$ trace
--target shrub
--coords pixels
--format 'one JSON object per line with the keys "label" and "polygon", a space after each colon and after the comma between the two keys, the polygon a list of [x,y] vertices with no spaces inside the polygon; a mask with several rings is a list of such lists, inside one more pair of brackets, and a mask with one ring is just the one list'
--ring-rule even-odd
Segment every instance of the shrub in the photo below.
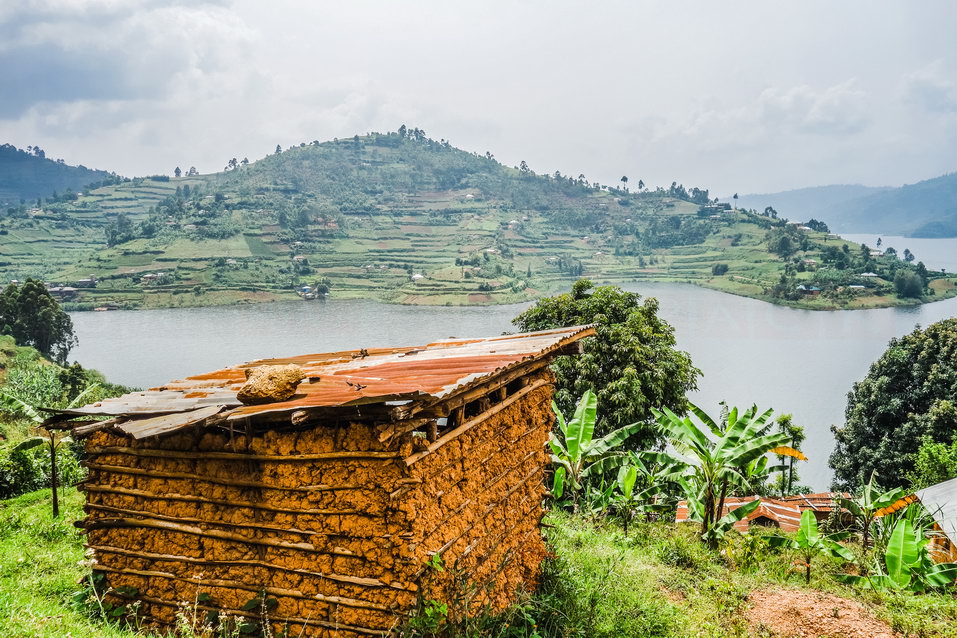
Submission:
{"label": "shrub", "polygon": [[679,535],[675,535],[662,541],[655,549],[655,556],[664,564],[675,567],[686,569],[697,569],[702,565],[712,561],[714,557],[698,540]]}
{"label": "shrub", "polygon": [[[51,470],[49,448],[45,445],[18,452],[13,445],[0,446],[0,498],[8,498],[29,492],[49,487]],[[70,446],[62,445],[57,448],[57,465],[59,485],[73,485],[84,478],[85,470],[80,465],[76,455]]]}

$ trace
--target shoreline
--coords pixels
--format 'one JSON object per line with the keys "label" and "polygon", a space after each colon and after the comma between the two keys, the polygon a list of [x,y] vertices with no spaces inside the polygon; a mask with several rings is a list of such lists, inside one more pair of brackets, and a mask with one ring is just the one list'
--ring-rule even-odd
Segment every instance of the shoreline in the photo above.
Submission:
{"label": "shoreline", "polygon": [[[94,305],[88,302],[61,302],[66,312],[127,311],[199,308],[252,305],[280,302],[322,303],[327,300],[346,300],[365,299],[388,305],[433,307],[483,307],[527,303],[567,290],[575,280],[568,279],[563,286],[549,285],[536,290],[539,294],[529,295],[514,293],[500,295],[488,294],[489,301],[471,301],[466,294],[456,300],[439,295],[415,294],[411,291],[392,295],[351,294],[348,290],[336,295],[335,291],[324,300],[304,300],[292,292],[250,291],[238,295],[235,290],[227,294],[219,294],[215,291],[207,291],[201,297],[205,303],[192,303],[199,300],[190,292],[145,294],[144,297],[166,295],[172,300],[186,299],[186,303],[145,303],[119,306],[115,304]],[[957,297],[957,285],[952,277],[935,280],[949,282],[948,287],[922,299],[911,300],[894,297],[879,296],[847,298],[848,304],[840,304],[831,299],[816,297],[810,302],[774,299],[765,294],[742,289],[757,284],[741,284],[737,286],[721,286],[713,279],[682,279],[666,277],[642,277],[638,278],[592,278],[596,286],[650,283],[674,283],[693,286],[741,297],[753,299],[772,305],[802,310],[825,311],[849,311],[901,307],[915,307]]]}

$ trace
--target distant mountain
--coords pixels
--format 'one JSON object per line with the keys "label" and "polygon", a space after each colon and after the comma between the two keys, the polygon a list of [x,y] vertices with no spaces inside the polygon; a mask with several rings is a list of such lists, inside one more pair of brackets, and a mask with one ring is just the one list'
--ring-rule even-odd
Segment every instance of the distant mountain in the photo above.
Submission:
{"label": "distant mountain", "polygon": [[855,185],[840,185],[806,188],[778,193],[739,196],[738,207],[762,210],[770,205],[783,217],[799,220],[814,218],[824,221],[836,232],[861,232],[924,237],[957,237],[957,172],[897,188],[878,188]]}
{"label": "distant mountain", "polygon": [[[821,219],[832,225],[832,219],[825,219],[836,209],[854,200],[891,189],[887,187],[872,187],[857,184],[853,185],[832,185],[803,188],[776,193],[750,194],[741,195],[737,201],[737,206],[746,209],[754,209],[761,213],[769,206],[773,207],[781,216],[793,219],[807,220],[812,218]],[[729,197],[724,200],[733,203],[733,199]]]}
{"label": "distant mountain", "polygon": [[838,230],[860,229],[861,231],[903,235],[917,237],[957,237],[957,172],[878,193],[848,202],[843,206],[834,208],[830,214]]}
{"label": "distant mountain", "polygon": [[21,150],[10,144],[2,144],[0,148],[0,203],[19,203],[20,199],[33,200],[39,197],[50,197],[55,191],[62,193],[67,190],[77,191],[87,185],[109,178],[110,174],[105,171],[88,169],[84,166],[73,166],[47,158],[41,149]]}

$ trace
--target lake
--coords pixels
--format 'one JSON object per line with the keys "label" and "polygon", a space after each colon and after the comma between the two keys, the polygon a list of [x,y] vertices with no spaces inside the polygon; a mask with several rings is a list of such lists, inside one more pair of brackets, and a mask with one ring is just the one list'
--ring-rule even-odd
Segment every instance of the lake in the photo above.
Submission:
{"label": "lake", "polygon": [[[842,422],[847,393],[885,348],[889,339],[944,318],[957,316],[957,298],[916,307],[834,312],[798,310],[682,284],[630,284],[622,287],[660,299],[660,313],[675,327],[679,346],[688,352],[703,375],[691,399],[716,416],[720,400],[744,407],[752,404],[794,414],[795,423],[805,426],[808,437],[803,449],[811,459],[801,468],[802,479],[816,489],[827,489],[832,475],[826,463],[833,444],[829,425]],[[113,382],[142,387],[156,386],[171,380],[257,358],[395,345],[417,345],[441,338],[493,335],[511,329],[510,320],[528,304],[485,307],[426,307],[387,305],[367,300],[330,300],[323,302],[290,302],[216,308],[72,313],[80,343],[70,357],[101,371]]]}

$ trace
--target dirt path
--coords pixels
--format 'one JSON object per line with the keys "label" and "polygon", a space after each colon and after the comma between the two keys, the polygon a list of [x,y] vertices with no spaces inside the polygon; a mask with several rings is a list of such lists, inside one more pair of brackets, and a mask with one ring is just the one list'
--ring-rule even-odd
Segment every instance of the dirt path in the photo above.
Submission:
{"label": "dirt path", "polygon": [[764,590],[753,592],[749,597],[750,606],[745,615],[752,625],[770,632],[775,636],[785,637],[816,638],[823,636],[834,638],[895,638],[899,636],[885,623],[875,618],[865,606],[855,601],[820,592],[793,590]]}

